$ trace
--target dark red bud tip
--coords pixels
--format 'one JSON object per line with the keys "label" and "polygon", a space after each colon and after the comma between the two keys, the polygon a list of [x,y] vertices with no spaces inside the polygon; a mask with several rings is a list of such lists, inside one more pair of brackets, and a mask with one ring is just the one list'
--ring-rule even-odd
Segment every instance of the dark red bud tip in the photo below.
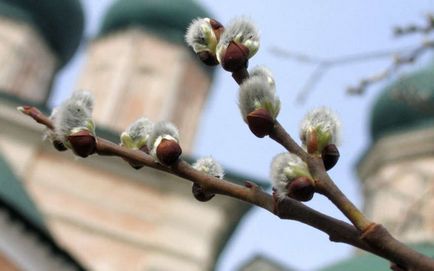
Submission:
{"label": "dark red bud tip", "polygon": [[249,49],[245,46],[241,44],[233,42],[230,42],[222,59],[221,58],[222,63],[221,63],[223,68],[228,71],[233,72],[237,71],[241,69],[246,69],[248,65],[248,61]]}
{"label": "dark red bud tip", "polygon": [[218,41],[220,37],[224,30],[224,28],[222,24],[216,20],[214,19],[210,19],[210,24],[217,39]]}
{"label": "dark red bud tip", "polygon": [[163,139],[158,146],[156,152],[158,158],[160,162],[166,165],[170,165],[176,162],[181,154],[182,153],[182,149],[181,148],[177,142],[172,140]]}
{"label": "dark red bud tip", "polygon": [[313,198],[315,191],[314,183],[310,178],[303,176],[302,176],[295,179],[290,183],[288,185],[288,196],[296,200],[305,202],[310,200]]}
{"label": "dark red bud tip", "polygon": [[332,144],[328,144],[323,150],[322,153],[322,158],[325,169],[328,170],[334,167],[337,163],[339,159],[340,155],[336,145]]}
{"label": "dark red bud tip", "polygon": [[67,137],[68,142],[70,143],[75,154],[79,156],[84,158],[96,152],[96,140],[94,136],[87,131],[84,130],[71,135]]}
{"label": "dark red bud tip", "polygon": [[219,64],[219,63],[215,55],[215,54],[212,53],[207,51],[205,51],[197,53],[198,56],[203,63],[209,66],[214,66]]}
{"label": "dark red bud tip", "polygon": [[215,195],[215,194],[205,192],[203,188],[198,184],[194,183],[192,187],[192,193],[196,200],[203,202],[206,202],[212,199]]}
{"label": "dark red bud tip", "polygon": [[261,108],[252,112],[247,115],[247,122],[250,129],[252,133],[256,136],[260,138],[262,138],[267,135],[269,135],[272,130],[274,126],[275,121],[267,110]]}
{"label": "dark red bud tip", "polygon": [[52,143],[53,146],[56,150],[61,151],[66,151],[67,149],[65,145],[60,141],[58,140],[54,140]]}

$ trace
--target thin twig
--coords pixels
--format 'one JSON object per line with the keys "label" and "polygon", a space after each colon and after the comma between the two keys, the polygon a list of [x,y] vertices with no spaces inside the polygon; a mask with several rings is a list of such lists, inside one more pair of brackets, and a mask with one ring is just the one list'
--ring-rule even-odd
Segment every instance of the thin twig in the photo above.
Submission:
{"label": "thin twig", "polygon": [[339,66],[375,60],[383,58],[390,58],[393,60],[391,65],[376,74],[360,80],[357,86],[348,88],[347,90],[349,94],[363,94],[366,89],[371,85],[387,78],[394,74],[405,64],[412,63],[421,57],[426,52],[434,48],[434,40],[428,40],[413,46],[408,46],[392,50],[382,50],[363,53],[352,54],[333,58],[323,58],[315,56],[311,56],[306,54],[284,50],[284,49],[275,47],[271,49],[272,53],[279,57],[285,58],[310,65],[315,65],[315,68],[310,75],[298,93],[296,101],[301,103],[305,101],[308,96],[314,89],[327,72],[334,67]]}

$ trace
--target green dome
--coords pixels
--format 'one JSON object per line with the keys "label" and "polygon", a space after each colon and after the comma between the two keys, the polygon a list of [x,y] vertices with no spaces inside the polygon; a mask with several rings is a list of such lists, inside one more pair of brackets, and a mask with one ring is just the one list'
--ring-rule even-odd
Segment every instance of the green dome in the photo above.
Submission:
{"label": "green dome", "polygon": [[184,43],[184,35],[188,26],[193,19],[199,17],[211,17],[206,10],[192,0],[118,0],[109,8],[103,21],[102,26],[100,31],[100,35],[104,35],[114,31],[134,25],[140,26],[172,42]]}
{"label": "green dome", "polygon": [[0,15],[14,18],[19,20],[23,20],[35,26],[38,31],[39,31],[60,60],[60,67],[69,61],[79,46],[83,34],[84,26],[84,16],[81,4],[79,0],[25,0],[0,0]]}
{"label": "green dome", "polygon": [[[390,262],[384,259],[380,258],[375,255],[369,254],[362,254],[364,255],[359,255],[324,268],[320,271],[368,271],[390,271]],[[430,243],[423,243],[410,246],[421,253],[434,258],[434,245]]]}
{"label": "green dome", "polygon": [[371,116],[371,134],[373,139],[376,140],[380,137],[386,134],[420,128],[425,126],[434,124],[434,65],[427,68],[411,74],[402,78],[385,89],[380,95],[374,105]]}

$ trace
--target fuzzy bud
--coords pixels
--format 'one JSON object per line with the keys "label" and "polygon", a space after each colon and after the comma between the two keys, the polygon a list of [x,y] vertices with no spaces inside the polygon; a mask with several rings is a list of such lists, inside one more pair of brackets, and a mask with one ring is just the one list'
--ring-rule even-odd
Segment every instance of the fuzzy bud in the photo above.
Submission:
{"label": "fuzzy bud", "polygon": [[223,33],[217,46],[217,60],[221,63],[223,68],[228,71],[234,72],[240,69],[247,68],[248,61],[257,51],[259,47],[259,34],[254,24],[249,20],[245,18],[238,18],[231,21]]}
{"label": "fuzzy bud", "polygon": [[52,114],[52,118],[54,126],[54,135],[51,135],[53,142],[55,140],[61,143],[65,146],[74,150],[74,153],[82,157],[86,157],[95,152],[96,144],[94,123],[91,116],[94,102],[92,95],[88,92],[84,91],[78,91],[73,93],[71,97],[63,102]]}
{"label": "fuzzy bud", "polygon": [[[212,158],[210,157],[206,157],[200,159],[193,164],[192,167],[197,170],[206,174],[213,176],[217,178],[222,179],[224,175],[224,171],[221,165]],[[198,201],[205,202],[211,200],[216,194],[206,192],[198,183],[194,183],[192,187],[192,192],[194,196]]]}
{"label": "fuzzy bud", "polygon": [[302,201],[309,201],[313,196],[315,188],[311,175],[305,162],[302,161],[299,157],[294,154],[285,152],[278,155],[273,159],[271,166],[271,178],[274,189],[275,189],[277,198],[281,199],[287,196]]}
{"label": "fuzzy bud", "polygon": [[239,108],[244,121],[248,124],[251,131],[258,137],[263,137],[269,134],[274,125],[275,120],[280,110],[280,100],[275,94],[274,86],[270,84],[266,78],[261,76],[252,76],[247,79],[240,85],[239,94]]}
{"label": "fuzzy bud", "polygon": [[179,144],[179,134],[178,130],[172,123],[168,122],[160,122],[155,124],[151,133],[147,141],[147,146],[149,150],[151,155],[155,161],[165,165],[170,165],[177,161],[182,152],[182,150]]}
{"label": "fuzzy bud", "polygon": [[321,154],[323,150],[327,145],[332,144],[338,144],[339,138],[340,127],[340,123],[336,115],[330,109],[323,107],[312,110],[307,113],[300,126],[300,138],[303,144],[307,149],[308,152],[312,154]]}
{"label": "fuzzy bud", "polygon": [[[150,153],[147,146],[147,141],[152,131],[153,127],[153,123],[148,119],[142,116],[133,123],[121,134],[120,139],[121,142],[120,145],[129,149],[140,150],[146,153]],[[142,168],[144,165],[140,163],[134,161],[126,160],[133,168],[138,169]]]}
{"label": "fuzzy bud", "polygon": [[257,66],[251,70],[250,73],[250,77],[258,76],[264,78],[270,85],[274,90],[275,88],[275,81],[271,71],[267,68],[263,66]]}
{"label": "fuzzy bud", "polygon": [[187,30],[185,37],[187,44],[192,47],[194,51],[204,63],[211,66],[219,64],[216,55],[216,47],[224,28],[219,22],[213,19],[207,18],[197,18],[192,21]]}

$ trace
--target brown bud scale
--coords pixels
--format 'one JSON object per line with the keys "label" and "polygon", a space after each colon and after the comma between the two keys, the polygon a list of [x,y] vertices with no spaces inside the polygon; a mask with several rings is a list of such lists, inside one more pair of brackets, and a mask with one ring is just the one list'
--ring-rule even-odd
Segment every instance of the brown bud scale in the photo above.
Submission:
{"label": "brown bud scale", "polygon": [[248,65],[248,61],[249,49],[245,46],[242,44],[231,41],[229,44],[222,59],[221,58],[222,63],[221,63],[223,68],[228,71],[233,72],[234,72],[241,69],[246,69]]}
{"label": "brown bud scale", "polygon": [[176,141],[172,140],[163,139],[158,146],[156,152],[158,158],[161,163],[167,165],[171,165],[177,161],[182,152],[182,150],[178,143]]}
{"label": "brown bud scale", "polygon": [[198,52],[197,54],[200,60],[205,64],[209,66],[215,66],[219,64],[219,63],[216,56],[212,53],[208,51],[201,51],[203,52]]}
{"label": "brown bud scale", "polygon": [[212,199],[215,195],[216,194],[211,193],[207,193],[199,184],[195,183],[194,183],[192,187],[192,193],[196,200],[203,202],[206,202]]}
{"label": "brown bud scale", "polygon": [[314,181],[309,178],[305,176],[302,176],[295,179],[291,182],[289,183],[287,187],[288,191],[288,196],[296,200],[305,202],[311,200],[313,197],[315,192]]}
{"label": "brown bud scale", "polygon": [[328,144],[323,150],[321,155],[325,169],[328,170],[334,167],[337,163],[339,159],[340,155],[340,154],[335,144]]}
{"label": "brown bud scale", "polygon": [[67,141],[71,144],[72,149],[76,155],[77,155],[84,158],[96,152],[96,141],[95,137],[88,131],[84,130],[79,132],[78,132],[67,137]]}
{"label": "brown bud scale", "polygon": [[263,138],[264,136],[269,135],[273,128],[275,122],[270,113],[266,110],[262,108],[261,108],[252,112],[247,115],[247,121],[249,128],[254,135],[260,138]]}

